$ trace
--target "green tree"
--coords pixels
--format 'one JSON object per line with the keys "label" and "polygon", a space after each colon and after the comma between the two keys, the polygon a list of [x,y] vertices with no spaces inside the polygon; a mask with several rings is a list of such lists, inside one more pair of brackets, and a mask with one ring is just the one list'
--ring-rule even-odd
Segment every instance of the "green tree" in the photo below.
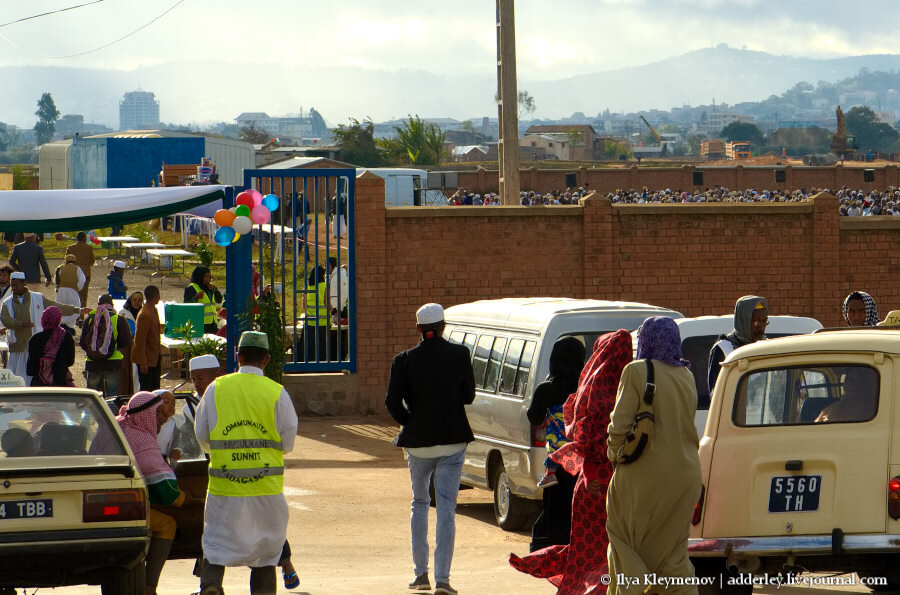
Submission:
{"label": "green tree", "polygon": [[361,122],[353,118],[349,118],[349,125],[341,125],[331,131],[336,145],[341,146],[341,159],[352,164],[364,167],[376,167],[387,164],[384,154],[378,147],[374,138],[374,124],[369,118]]}
{"label": "green tree", "polygon": [[749,141],[753,148],[758,149],[764,145],[765,141],[765,136],[762,130],[754,124],[743,122],[732,122],[724,127],[719,135],[727,141]]}
{"label": "green tree", "polygon": [[868,107],[854,107],[845,114],[845,123],[848,134],[854,134],[857,138],[861,151],[873,150],[887,152],[892,150],[897,144],[900,134],[897,130],[888,124],[878,121],[877,115]]}
{"label": "green tree", "polygon": [[386,150],[387,154],[394,162],[415,165],[437,165],[443,161],[445,135],[439,126],[422,120],[417,114],[414,118],[411,114],[403,125],[395,127],[395,138],[378,140],[378,145]]}
{"label": "green tree", "polygon": [[[536,109],[536,104],[534,99],[527,90],[523,90],[517,92],[517,102],[518,108],[517,112],[519,121],[523,119],[527,116],[533,113]],[[499,103],[499,92],[495,93],[494,101]]]}
{"label": "green tree", "polygon": [[38,144],[43,144],[51,140],[55,132],[55,122],[60,118],[60,113],[56,107],[53,99],[50,93],[43,93],[41,97],[38,101],[38,108],[35,113],[39,118],[34,128],[37,138]]}

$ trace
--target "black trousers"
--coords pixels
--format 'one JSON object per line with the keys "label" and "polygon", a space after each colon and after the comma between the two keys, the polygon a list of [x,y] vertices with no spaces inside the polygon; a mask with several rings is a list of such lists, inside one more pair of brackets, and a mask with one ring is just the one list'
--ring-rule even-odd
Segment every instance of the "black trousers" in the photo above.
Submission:
{"label": "black trousers", "polygon": [[141,391],[153,391],[160,388],[161,380],[161,376],[160,359],[158,358],[155,366],[149,367],[147,373],[145,374],[140,371],[140,365],[138,368],[138,378]]}
{"label": "black trousers", "polygon": [[543,489],[543,509],[533,526],[530,547],[531,552],[553,545],[565,545],[569,543],[571,525],[572,503],[577,477],[570,475],[561,467],[556,470],[558,485]]}
{"label": "black trousers", "polygon": [[[277,589],[275,566],[267,566],[263,567],[251,567],[250,578],[250,595],[276,595]],[[205,595],[214,593],[219,594],[224,593],[223,586],[225,566],[212,564],[204,558],[201,564],[201,593]]]}

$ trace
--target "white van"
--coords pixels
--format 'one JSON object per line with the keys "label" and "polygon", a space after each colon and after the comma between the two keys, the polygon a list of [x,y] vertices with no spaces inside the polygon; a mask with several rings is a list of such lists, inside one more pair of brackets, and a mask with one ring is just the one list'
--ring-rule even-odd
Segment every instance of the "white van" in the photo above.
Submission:
{"label": "white van", "polygon": [[574,335],[585,344],[587,357],[591,354],[594,342],[600,334],[620,329],[635,330],[647,317],[659,315],[680,318],[681,314],[676,311],[640,303],[554,298],[509,298],[477,301],[448,308],[445,313],[445,338],[451,342],[466,345],[472,353],[476,388],[475,402],[467,406],[467,416],[476,440],[468,446],[461,479],[462,485],[493,489],[495,518],[504,530],[522,529],[543,495],[536,485],[543,474],[546,455],[544,432],[531,426],[526,415],[535,387],[547,378],[551,351],[556,339]]}
{"label": "white van", "polygon": [[440,190],[427,190],[427,183],[428,176],[426,170],[407,168],[357,168],[357,176],[366,171],[372,172],[385,180],[385,206],[394,206],[447,205],[447,199]]}
{"label": "white van", "polygon": [[[729,333],[733,329],[734,315],[706,316],[691,318],[680,318],[676,320],[681,336],[683,357],[691,362],[691,370],[695,379],[698,396],[698,407],[695,417],[695,424],[699,436],[703,435],[710,406],[710,394],[713,387],[708,387],[708,359],[710,350],[723,334]],[[822,324],[814,318],[787,316],[770,316],[766,336],[771,339],[792,335],[808,334],[822,328]],[[636,331],[631,334],[636,356],[637,344]]]}

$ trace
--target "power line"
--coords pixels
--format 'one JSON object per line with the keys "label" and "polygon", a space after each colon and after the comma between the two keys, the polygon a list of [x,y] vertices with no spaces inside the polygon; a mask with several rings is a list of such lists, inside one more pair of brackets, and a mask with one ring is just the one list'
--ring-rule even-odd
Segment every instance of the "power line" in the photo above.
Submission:
{"label": "power line", "polygon": [[[38,57],[50,59],[63,59],[77,57],[96,52],[111,46],[135,34],[151,25],[173,10],[185,1],[179,0],[176,3],[166,10],[146,23],[134,30],[110,42],[87,51],[72,54],[55,56],[39,54],[22,47],[14,43],[0,32],[0,38],[4,39],[6,42],[20,50]],[[95,2],[100,1],[104,0],[95,0]]]}
{"label": "power line", "polygon": [[0,28],[17,23],[37,18],[71,10],[102,2],[105,0],[94,0],[94,1],[81,4],[60,9],[31,16],[0,24]]}

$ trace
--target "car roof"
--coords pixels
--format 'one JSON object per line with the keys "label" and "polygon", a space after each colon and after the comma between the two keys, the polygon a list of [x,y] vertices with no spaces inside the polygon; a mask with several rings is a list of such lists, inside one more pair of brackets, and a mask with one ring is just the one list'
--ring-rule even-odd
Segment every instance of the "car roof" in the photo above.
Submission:
{"label": "car roof", "polygon": [[[734,315],[721,315],[719,316],[706,316],[676,319],[676,323],[679,327],[683,339],[692,336],[718,334],[730,332],[733,327]],[[766,333],[789,333],[796,334],[809,333],[822,328],[822,324],[815,318],[778,315],[768,317],[769,323]]]}
{"label": "car roof", "polygon": [[680,319],[683,315],[676,311],[643,303],[600,300],[545,297],[530,297],[528,298],[506,298],[491,300],[481,300],[449,307],[445,312],[445,320],[449,323],[461,323],[499,327],[510,327],[540,331],[555,317],[562,315],[601,315],[606,317],[633,316],[638,313],[648,316],[662,315]]}
{"label": "car roof", "polygon": [[99,397],[101,393],[92,389],[68,387],[45,387],[0,387],[0,395],[20,394],[26,396],[32,396],[37,394],[44,395],[56,395],[65,396],[70,395]]}
{"label": "car roof", "polygon": [[844,330],[827,330],[809,335],[799,335],[756,342],[734,350],[725,360],[725,364],[739,359],[768,357],[813,352],[851,352],[900,354],[900,329],[859,328]]}

